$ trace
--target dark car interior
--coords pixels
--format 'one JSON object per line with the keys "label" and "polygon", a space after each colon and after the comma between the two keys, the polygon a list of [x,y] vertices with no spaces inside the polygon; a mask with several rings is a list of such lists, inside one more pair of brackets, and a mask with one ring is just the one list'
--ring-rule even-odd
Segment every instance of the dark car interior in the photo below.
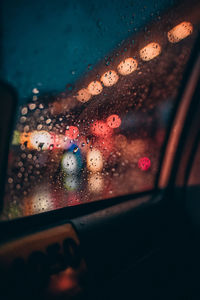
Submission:
{"label": "dark car interior", "polygon": [[2,25],[1,46],[2,66],[0,86],[1,109],[0,118],[0,299],[106,299],[200,299],[200,245],[199,241],[200,227],[200,58],[200,1],[95,1],[52,1],[31,2],[10,0],[2,2]]}

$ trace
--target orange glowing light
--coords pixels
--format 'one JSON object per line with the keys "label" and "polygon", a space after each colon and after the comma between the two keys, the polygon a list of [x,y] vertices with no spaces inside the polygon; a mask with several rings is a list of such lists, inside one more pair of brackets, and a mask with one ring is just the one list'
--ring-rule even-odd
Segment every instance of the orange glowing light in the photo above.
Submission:
{"label": "orange glowing light", "polygon": [[161,52],[161,47],[158,43],[154,42],[151,43],[147,45],[143,48],[140,51],[140,56],[143,61],[148,61],[153,59],[158,56]]}
{"label": "orange glowing light", "polygon": [[87,154],[87,167],[89,171],[90,169],[90,171],[95,173],[96,172],[100,172],[103,168],[103,158],[101,153],[98,149],[92,148],[94,149],[89,150]]}
{"label": "orange glowing light", "polygon": [[106,72],[101,76],[101,80],[104,85],[105,86],[107,87],[112,86],[117,83],[117,82],[119,78],[119,77],[115,71],[113,70],[111,70]]}
{"label": "orange glowing light", "polygon": [[92,81],[88,86],[87,91],[88,89],[88,93],[90,93],[92,95],[97,95],[101,93],[103,89],[103,88],[100,82],[98,81]]}
{"label": "orange glowing light", "polygon": [[29,133],[23,132],[20,136],[20,144],[24,146],[28,149],[29,149],[33,148],[31,147],[30,138],[30,133],[28,132]]}
{"label": "orange glowing light", "polygon": [[119,73],[124,76],[131,74],[131,73],[137,69],[138,64],[136,60],[130,57],[131,58],[128,58],[124,60],[119,64],[117,68]]}
{"label": "orange glowing light", "polygon": [[102,121],[95,121],[91,126],[91,130],[92,134],[96,135],[94,136],[102,137],[106,137],[112,135],[112,129],[108,126],[106,122]]}
{"label": "orange glowing light", "polygon": [[174,27],[168,32],[167,36],[170,43],[176,43],[187,37],[192,34],[193,30],[193,25],[189,22],[183,22]]}
{"label": "orange glowing light", "polygon": [[118,128],[121,124],[121,120],[119,116],[115,114],[112,115],[107,118],[107,125],[111,128]]}
{"label": "orange glowing light", "polygon": [[98,193],[102,191],[104,186],[104,180],[102,175],[100,174],[91,174],[88,178],[88,187],[89,191],[94,193]]}
{"label": "orange glowing light", "polygon": [[79,91],[78,92],[76,97],[78,101],[79,101],[83,103],[84,103],[90,100],[91,96],[91,95],[87,89],[84,88]]}
{"label": "orange glowing light", "polygon": [[73,140],[77,138],[79,134],[79,129],[75,126],[69,126],[65,132],[65,136],[71,140]]}

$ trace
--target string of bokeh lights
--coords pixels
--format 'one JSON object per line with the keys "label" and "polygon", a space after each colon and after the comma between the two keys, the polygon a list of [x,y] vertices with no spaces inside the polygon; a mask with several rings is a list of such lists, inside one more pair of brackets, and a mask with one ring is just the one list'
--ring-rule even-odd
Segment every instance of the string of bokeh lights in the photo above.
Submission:
{"label": "string of bokeh lights", "polygon": [[[76,96],[77,100],[84,103],[89,101],[92,97],[98,95],[103,91],[103,87],[110,87],[116,84],[119,80],[119,75],[125,76],[129,75],[137,70],[138,64],[137,60],[131,57],[128,57],[119,63],[117,67],[117,71],[114,70],[110,70],[106,72],[101,76],[100,81],[96,80],[90,82],[87,88],[85,87],[79,90]],[[171,43],[176,43],[182,40],[190,35],[193,31],[193,25],[189,22],[184,21],[179,24],[171,29],[167,34],[168,40]],[[161,54],[162,49],[158,42],[151,42],[141,49],[139,53],[141,60],[145,61],[149,61]],[[118,76],[117,72],[119,73]]]}

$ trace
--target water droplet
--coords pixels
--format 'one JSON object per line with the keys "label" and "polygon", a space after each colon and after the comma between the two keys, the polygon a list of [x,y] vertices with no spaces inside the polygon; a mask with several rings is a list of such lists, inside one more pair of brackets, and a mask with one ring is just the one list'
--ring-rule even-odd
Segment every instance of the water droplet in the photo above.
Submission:
{"label": "water droplet", "polygon": [[44,125],[40,124],[37,126],[37,130],[41,130],[43,126]]}
{"label": "water droplet", "polygon": [[40,91],[36,88],[35,88],[31,91],[35,94],[38,94],[39,92]]}
{"label": "water droplet", "polygon": [[37,101],[37,96],[34,95],[32,99],[34,100],[32,101]]}
{"label": "water droplet", "polygon": [[75,147],[73,151],[73,153],[76,153],[78,151],[78,147]]}
{"label": "water droplet", "polygon": [[23,115],[26,115],[28,111],[28,108],[27,107],[23,107],[21,111],[22,116]]}
{"label": "water droplet", "polygon": [[11,178],[8,178],[8,183],[11,183],[9,184],[13,183],[13,178],[9,177]]}
{"label": "water droplet", "polygon": [[18,190],[21,188],[20,184],[17,184],[16,187]]}
{"label": "water droplet", "polygon": [[26,158],[26,154],[24,153],[23,152],[21,156],[23,159]]}
{"label": "water droplet", "polygon": [[19,167],[22,167],[23,166],[23,162],[21,160],[18,164]]}
{"label": "water droplet", "polygon": [[29,131],[29,125],[27,125],[24,127],[24,131],[27,132]]}
{"label": "water droplet", "polygon": [[23,123],[26,121],[26,117],[24,116],[20,118],[20,122]]}
{"label": "water droplet", "polygon": [[29,109],[32,110],[34,110],[36,108],[36,104],[34,103],[30,103],[29,105]]}

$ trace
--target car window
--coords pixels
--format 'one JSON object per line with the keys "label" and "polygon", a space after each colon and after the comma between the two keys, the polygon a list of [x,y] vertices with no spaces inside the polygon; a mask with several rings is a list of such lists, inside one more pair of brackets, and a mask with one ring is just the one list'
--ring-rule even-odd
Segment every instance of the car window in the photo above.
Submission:
{"label": "car window", "polygon": [[5,37],[3,41],[4,67],[4,76],[18,91],[20,104],[16,118],[16,123],[10,148],[4,209],[0,219],[4,220],[36,214],[69,206],[146,191],[154,188],[162,146],[178,90],[199,27],[198,2],[182,2],[179,6],[173,1],[128,1],[125,5],[124,1],[63,1],[62,5],[51,1],[47,3],[43,1],[33,4],[18,0],[12,8],[7,0],[4,4]]}

